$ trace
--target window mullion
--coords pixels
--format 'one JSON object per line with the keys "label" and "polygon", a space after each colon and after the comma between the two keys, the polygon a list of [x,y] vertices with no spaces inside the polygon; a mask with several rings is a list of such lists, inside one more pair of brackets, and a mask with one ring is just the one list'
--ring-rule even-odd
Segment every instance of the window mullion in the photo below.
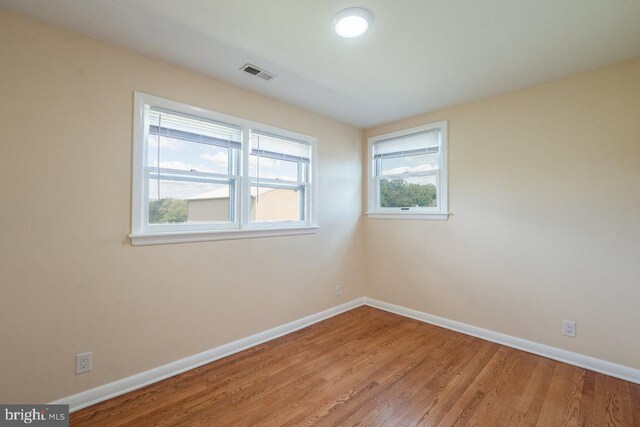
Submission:
{"label": "window mullion", "polygon": [[295,187],[301,185],[305,185],[309,183],[305,181],[293,181],[277,179],[265,178],[260,178],[250,177],[251,185],[254,186],[278,186],[283,185],[281,186]]}
{"label": "window mullion", "polygon": [[296,190],[300,188],[305,188],[309,187],[310,183],[296,183],[292,184],[276,183],[266,183],[261,180],[259,185],[256,183],[252,183],[251,186],[255,186],[257,188],[270,188],[290,190]]}
{"label": "window mullion", "polygon": [[[146,148],[145,151],[144,165],[142,169],[142,173],[140,177],[143,197],[140,201],[140,209],[142,216],[139,220],[140,220],[140,224],[138,227],[139,230],[146,230],[149,225],[149,193],[150,195],[149,186],[150,182],[149,177],[150,176],[149,169],[147,165],[146,152]],[[146,139],[146,132],[145,134],[145,141]]]}
{"label": "window mullion", "polygon": [[251,182],[249,168],[249,163],[251,147],[250,142],[250,129],[245,126],[242,130],[242,155],[240,181],[240,192],[239,196],[240,202],[240,228],[248,228],[250,223],[251,203]]}
{"label": "window mullion", "polygon": [[213,178],[190,175],[179,175],[165,174],[159,173],[152,171],[147,171],[147,179],[163,180],[189,182],[194,182],[225,185],[230,183],[237,178],[230,176]]}
{"label": "window mullion", "polygon": [[300,185],[298,188],[299,206],[300,218],[303,222],[307,220],[307,209],[306,207],[307,203],[307,199],[308,189],[306,185]]}
{"label": "window mullion", "polygon": [[174,169],[166,168],[159,168],[152,166],[147,166],[147,168],[150,172],[162,175],[179,176],[188,176],[193,177],[229,179],[230,178],[236,178],[238,177],[230,173],[228,174],[214,173],[206,172],[202,172],[187,170]]}

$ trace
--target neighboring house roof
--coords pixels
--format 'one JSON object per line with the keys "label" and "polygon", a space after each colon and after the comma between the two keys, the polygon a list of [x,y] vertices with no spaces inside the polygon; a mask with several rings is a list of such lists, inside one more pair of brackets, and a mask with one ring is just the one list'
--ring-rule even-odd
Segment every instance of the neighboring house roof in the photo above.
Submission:
{"label": "neighboring house roof", "polygon": [[[203,200],[222,199],[229,198],[229,187],[225,186],[225,187],[214,190],[190,197],[185,199],[189,201],[194,200]],[[260,195],[265,194],[278,189],[274,188],[269,188],[261,187],[259,193]],[[257,189],[253,186],[251,189],[251,197],[256,197],[257,193]]]}

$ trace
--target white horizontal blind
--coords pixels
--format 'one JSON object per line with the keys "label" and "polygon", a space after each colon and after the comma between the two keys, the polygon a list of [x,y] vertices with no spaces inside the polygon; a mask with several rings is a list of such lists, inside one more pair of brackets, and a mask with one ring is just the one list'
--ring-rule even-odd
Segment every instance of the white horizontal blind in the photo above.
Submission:
{"label": "white horizontal blind", "polygon": [[149,133],[153,135],[159,134],[166,137],[193,142],[237,149],[241,149],[242,132],[241,128],[235,126],[195,117],[191,117],[183,114],[156,108],[151,108],[149,112]]}
{"label": "white horizontal blind", "polygon": [[440,144],[440,129],[434,129],[425,132],[421,132],[404,136],[379,141],[375,142],[373,148],[374,159],[410,156],[411,155],[438,153]]}
{"label": "white horizontal blind", "polygon": [[252,155],[296,162],[309,163],[311,155],[311,146],[307,143],[303,141],[298,141],[284,138],[256,131],[252,131],[250,136],[251,150]]}

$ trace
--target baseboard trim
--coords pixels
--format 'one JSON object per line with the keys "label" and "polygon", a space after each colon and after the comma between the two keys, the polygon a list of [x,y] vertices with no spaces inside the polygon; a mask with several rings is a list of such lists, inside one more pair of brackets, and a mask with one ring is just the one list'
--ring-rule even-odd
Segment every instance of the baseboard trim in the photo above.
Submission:
{"label": "baseboard trim", "polygon": [[635,383],[640,385],[640,370],[588,356],[515,337],[389,303],[371,298],[362,297],[340,305],[247,337],[214,348],[153,369],[51,402],[51,404],[68,404],[72,412],[118,396],[179,374],[293,332],[362,305],[366,305],[389,312],[510,347]]}
{"label": "baseboard trim", "polygon": [[366,305],[406,317],[493,342],[558,361],[604,374],[635,383],[640,385],[640,369],[637,369],[554,347],[534,342],[452,320],[370,298],[365,298]]}
{"label": "baseboard trim", "polygon": [[359,298],[340,305],[305,317],[291,322],[214,348],[141,373],[51,402],[51,404],[69,404],[71,412],[75,411],[126,393],[179,374],[233,354],[293,332],[357,307],[365,304],[365,298]]}

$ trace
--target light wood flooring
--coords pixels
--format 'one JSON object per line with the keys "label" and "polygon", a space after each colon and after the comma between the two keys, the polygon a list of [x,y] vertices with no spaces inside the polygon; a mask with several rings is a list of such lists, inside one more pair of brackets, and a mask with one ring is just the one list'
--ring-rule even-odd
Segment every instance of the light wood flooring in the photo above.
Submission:
{"label": "light wood flooring", "polygon": [[375,425],[401,426],[410,425],[439,426],[640,426],[640,386],[583,369],[440,328],[368,307],[360,307],[304,329],[144,388],[71,414],[71,426],[112,425],[296,426]]}

